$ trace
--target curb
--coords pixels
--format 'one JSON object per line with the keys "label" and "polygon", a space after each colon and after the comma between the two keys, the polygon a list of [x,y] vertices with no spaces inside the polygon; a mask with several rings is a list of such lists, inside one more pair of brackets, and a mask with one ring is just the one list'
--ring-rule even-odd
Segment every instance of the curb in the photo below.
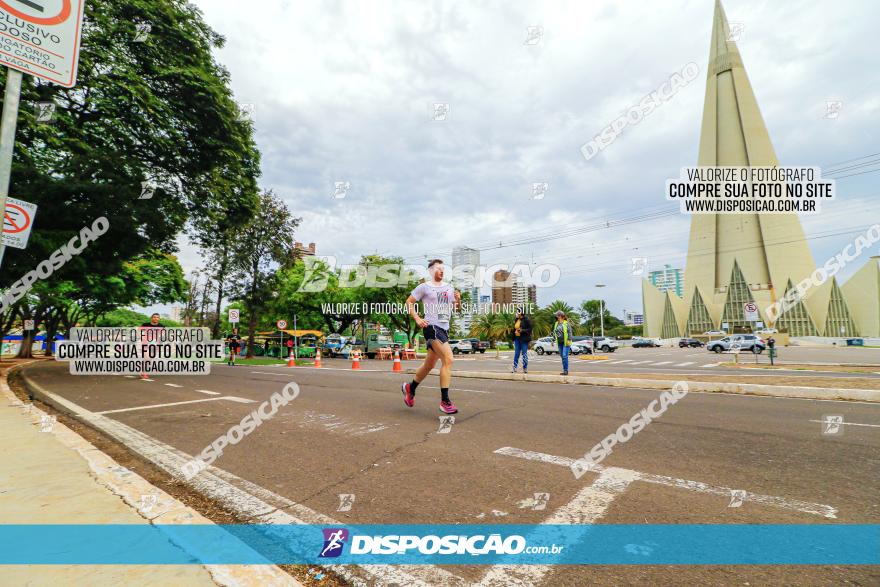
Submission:
{"label": "curb", "polygon": [[[152,484],[134,472],[122,466],[78,434],[60,422],[55,422],[52,433],[63,446],[79,454],[87,463],[96,482],[101,486],[117,496],[151,524],[215,524],[212,521]],[[219,565],[203,564],[214,582],[225,587],[259,587],[267,585],[277,586],[288,585],[302,587],[301,583],[292,576],[273,565]],[[66,406],[54,401],[50,394],[45,393],[22,373],[22,380],[30,396],[39,398],[43,402],[72,417],[77,415]],[[0,377],[0,393],[13,405],[24,407],[30,405],[29,414],[36,416],[36,423],[45,413],[31,404],[24,403],[11,391],[7,380],[8,373]],[[148,508],[142,508],[142,496],[156,496],[156,503]]]}
{"label": "curb", "polygon": [[[288,499],[212,465],[185,483],[201,495],[215,500],[250,523],[269,524],[306,524],[332,526],[343,526],[347,524]],[[29,394],[109,436],[126,448],[174,477],[179,476],[182,465],[193,457],[119,422],[89,411],[29,380],[26,373],[22,373],[22,380]],[[453,587],[465,587],[465,583],[447,571],[433,566],[371,565],[330,564],[318,565],[336,573],[354,585],[405,585],[415,587],[428,587],[441,584]],[[247,579],[234,583],[222,583],[216,576],[214,580],[223,585],[240,585],[257,587],[291,585],[302,587],[302,583],[273,565],[234,566],[229,564],[226,569],[242,569],[239,575]],[[185,521],[184,523],[214,523],[193,511],[195,516],[205,521]],[[272,576],[256,573],[263,569],[275,570]]]}
{"label": "curb", "polygon": [[[746,383],[710,382],[687,381],[690,392],[724,393],[789,398],[856,401],[874,402],[880,403],[880,390],[824,388],[797,386],[780,386]],[[640,379],[590,377],[571,375],[567,376],[555,375],[468,371],[454,371],[454,377],[516,381],[521,382],[553,383],[649,389],[671,389],[675,381]],[[409,369],[406,373],[414,374],[416,370]]]}

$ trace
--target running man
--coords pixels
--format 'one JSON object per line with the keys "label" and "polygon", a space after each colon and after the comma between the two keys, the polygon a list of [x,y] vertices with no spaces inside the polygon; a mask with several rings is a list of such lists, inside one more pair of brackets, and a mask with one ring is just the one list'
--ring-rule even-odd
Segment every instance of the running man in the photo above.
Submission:
{"label": "running man", "polygon": [[166,328],[160,321],[161,318],[159,313],[153,313],[150,318],[150,321],[142,324],[140,328]]}
{"label": "running man", "polygon": [[232,333],[228,334],[225,341],[229,344],[230,355],[227,364],[230,366],[235,366],[235,359],[241,347],[241,337],[238,332],[238,328],[234,327]]}
{"label": "running man", "polygon": [[[448,341],[448,335],[451,313],[459,308],[461,303],[460,293],[450,285],[443,283],[444,270],[443,261],[439,259],[429,260],[428,269],[432,281],[419,284],[407,299],[406,304],[409,314],[422,329],[428,347],[425,361],[418,370],[412,382],[401,384],[405,403],[409,407],[413,407],[417,387],[433,369],[437,361],[441,361],[440,376],[441,397],[440,411],[447,414],[455,414],[458,410],[449,397],[449,387],[452,375],[453,353]],[[419,316],[415,306],[417,301],[422,301],[425,309],[425,319]]]}
{"label": "running man", "polygon": [[[146,322],[141,325],[141,329],[158,328],[164,329],[166,327],[160,322],[161,317],[159,313],[153,313],[150,318],[149,322]],[[147,350],[149,343],[142,343],[141,348],[141,354],[142,358],[147,356]],[[143,371],[140,375],[142,379],[148,379],[148,375]],[[144,341],[144,336],[141,334],[141,340]]]}

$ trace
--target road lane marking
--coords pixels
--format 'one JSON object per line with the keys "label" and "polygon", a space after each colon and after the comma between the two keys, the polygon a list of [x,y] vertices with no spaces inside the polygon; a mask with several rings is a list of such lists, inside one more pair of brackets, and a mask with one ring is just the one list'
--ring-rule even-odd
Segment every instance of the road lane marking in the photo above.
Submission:
{"label": "road lane marking", "polygon": [[[871,427],[880,428],[880,425],[874,424],[869,424],[849,422],[833,422],[836,424],[849,425],[856,426]],[[822,420],[808,420],[811,422],[822,423],[827,423]]]}
{"label": "road lane marking", "polygon": [[671,361],[661,361],[663,362],[658,362],[652,363],[655,365],[661,365],[670,364],[673,362]]}
{"label": "road lane marking", "polygon": [[117,413],[151,409],[206,402],[222,400],[232,401],[238,403],[256,403],[255,400],[248,399],[232,396],[222,396],[224,397],[209,398],[177,402],[150,405],[103,411],[93,413],[103,415]]}
{"label": "road lane marking", "polygon": [[135,379],[136,377],[132,375],[126,375],[123,377],[131,379]]}
{"label": "road lane marking", "polygon": [[693,362],[684,362],[682,363],[677,364],[674,366],[682,367],[692,365],[695,363]]}
{"label": "road lane marking", "polygon": [[193,391],[209,395],[222,395],[218,392],[212,391],[209,390],[197,389]]}
{"label": "road lane marking", "polygon": [[642,361],[637,361],[632,363],[632,365],[636,365],[648,363],[652,363],[653,362],[648,360],[644,360]]}
{"label": "road lane marking", "polygon": [[718,366],[721,363],[708,363],[710,364],[706,364],[699,366],[702,368],[710,368]]}
{"label": "road lane marking", "polygon": [[[743,501],[751,501],[763,505],[776,507],[831,518],[836,518],[837,509],[827,505],[796,500],[780,497],[746,492]],[[730,488],[710,485],[700,482],[646,473],[631,471],[638,476],[637,480],[699,492],[729,497],[734,489]],[[493,452],[497,454],[569,467],[574,463],[574,459],[519,449],[511,447],[504,447]],[[601,472],[607,469],[601,465],[593,465],[590,471]]]}
{"label": "road lane marking", "polygon": [[[616,498],[624,493],[631,483],[638,479],[638,473],[629,470],[610,467],[603,470],[592,484],[581,489],[570,502],[555,510],[541,525],[589,525],[594,523],[605,515]],[[483,578],[476,584],[480,587],[506,587],[510,585],[538,585],[554,567],[550,565],[493,565]]]}
{"label": "road lane marking", "polygon": [[169,383],[165,383],[164,385],[176,388],[180,388],[183,387],[183,386],[179,384]]}
{"label": "road lane marking", "polygon": [[[185,482],[200,493],[216,500],[246,519],[257,519],[264,524],[306,524],[328,526],[343,526],[343,523],[300,504],[291,501],[260,486],[213,466]],[[182,479],[182,467],[194,457],[120,422],[90,411],[58,395],[38,387],[41,393],[68,409],[79,418],[92,424],[130,449],[175,477]],[[365,584],[364,574],[378,584],[392,584],[422,587],[445,585],[453,587],[465,587],[468,583],[460,577],[434,565],[364,565],[324,565],[329,569],[344,577],[354,584]]]}
{"label": "road lane marking", "polygon": [[139,380],[141,381],[154,382],[155,380],[147,378],[140,378]]}
{"label": "road lane marking", "polygon": [[616,361],[619,363],[631,363],[635,360],[629,359],[625,359],[627,360],[622,360]]}

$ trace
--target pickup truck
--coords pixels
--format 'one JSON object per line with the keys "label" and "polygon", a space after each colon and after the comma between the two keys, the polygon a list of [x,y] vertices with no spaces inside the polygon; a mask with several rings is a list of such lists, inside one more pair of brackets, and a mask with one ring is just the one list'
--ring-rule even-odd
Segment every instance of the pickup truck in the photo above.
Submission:
{"label": "pickup truck", "polygon": [[471,338],[467,339],[463,339],[470,342],[472,347],[472,352],[474,353],[478,352],[484,354],[489,347],[490,347],[490,343],[487,341],[481,341],[476,338]]}

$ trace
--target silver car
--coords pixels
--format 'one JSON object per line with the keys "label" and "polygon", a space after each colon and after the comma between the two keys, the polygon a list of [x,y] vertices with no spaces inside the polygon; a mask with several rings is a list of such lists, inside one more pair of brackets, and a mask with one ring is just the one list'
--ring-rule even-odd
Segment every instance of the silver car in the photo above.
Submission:
{"label": "silver car", "polygon": [[707,350],[719,353],[727,351],[749,351],[759,355],[766,347],[765,341],[752,334],[735,334],[718,340],[712,341],[706,345]]}

